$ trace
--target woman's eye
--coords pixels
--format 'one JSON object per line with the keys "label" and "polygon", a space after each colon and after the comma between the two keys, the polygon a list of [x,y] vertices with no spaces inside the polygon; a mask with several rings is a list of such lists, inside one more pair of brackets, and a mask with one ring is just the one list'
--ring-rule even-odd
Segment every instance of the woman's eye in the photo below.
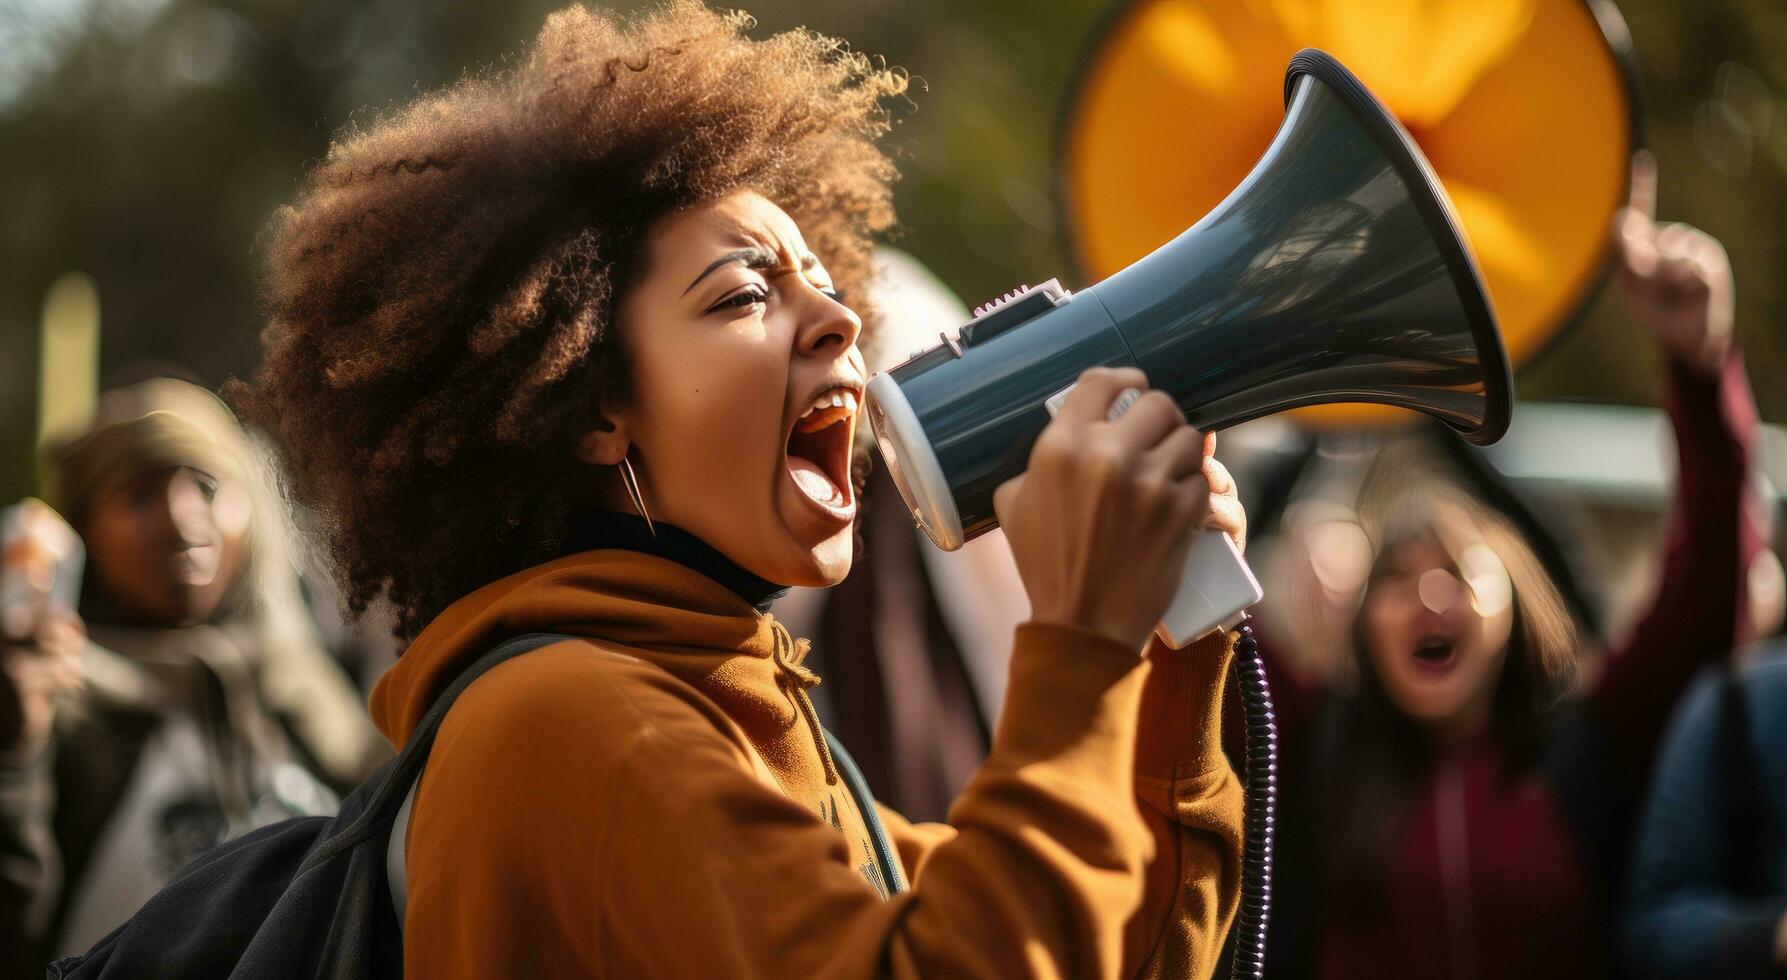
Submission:
{"label": "woman's eye", "polygon": [[206,480],[200,480],[198,483],[198,488],[207,501],[214,500],[217,494],[219,488],[217,482]]}
{"label": "woman's eye", "polygon": [[833,301],[843,305],[845,298],[845,293],[835,288],[828,286],[818,287],[821,292]]}
{"label": "woman's eye", "polygon": [[731,295],[712,308],[711,312],[730,309],[740,309],[766,302],[768,295],[767,290],[759,286],[749,286],[737,293]]}

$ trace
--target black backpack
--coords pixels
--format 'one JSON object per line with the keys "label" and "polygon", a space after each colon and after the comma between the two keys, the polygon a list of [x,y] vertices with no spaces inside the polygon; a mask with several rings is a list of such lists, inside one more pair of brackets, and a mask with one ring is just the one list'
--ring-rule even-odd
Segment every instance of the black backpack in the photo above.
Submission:
{"label": "black backpack", "polygon": [[[442,720],[462,692],[487,671],[508,659],[572,637],[531,633],[498,645],[467,668],[439,695],[399,755],[346,797],[335,817],[304,817],[262,828],[219,846],[193,862],[124,924],[83,955],[59,960],[47,968],[51,980],[169,977],[192,978],[279,978],[322,977],[358,980],[402,975],[402,931],[387,874],[387,849],[397,817],[422,770]],[[825,737],[840,771],[865,820],[890,894],[905,887],[865,781],[851,758],[828,732]]]}

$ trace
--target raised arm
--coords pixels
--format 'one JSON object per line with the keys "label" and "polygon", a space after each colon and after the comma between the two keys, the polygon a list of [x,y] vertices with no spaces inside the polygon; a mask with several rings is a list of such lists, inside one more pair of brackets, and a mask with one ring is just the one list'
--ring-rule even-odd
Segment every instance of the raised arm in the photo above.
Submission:
{"label": "raised arm", "polygon": [[1748,502],[1757,411],[1733,337],[1733,287],[1729,263],[1719,242],[1689,225],[1654,223],[1655,167],[1642,157],[1634,165],[1632,206],[1623,211],[1617,231],[1622,289],[1637,319],[1656,335],[1665,351],[1668,379],[1667,403],[1679,459],[1676,496],[1667,533],[1663,574],[1652,605],[1622,645],[1610,653],[1607,672],[1594,694],[1595,706],[1626,779],[1634,786],[1641,784],[1672,705],[1698,668],[1725,655],[1736,645],[1746,608],[1746,569],[1761,543]]}
{"label": "raised arm", "polygon": [[[1215,633],[1178,652],[1151,638],[1148,653],[1150,666],[1137,721],[1133,774],[1134,800],[1152,843],[1143,875],[1142,902],[1125,927],[1120,975],[1126,977],[1208,976],[1236,910],[1240,883],[1242,791],[1222,749],[1223,693],[1233,649],[1229,636]],[[1214,458],[1215,436],[1205,436],[1199,448],[1207,504],[1200,526],[1225,531],[1244,549],[1247,521],[1231,474]],[[956,837],[952,828],[936,825],[913,826],[890,814],[888,825],[910,874],[922,882],[935,854]],[[1123,628],[1145,630],[1152,624],[1143,621]]]}
{"label": "raised arm", "polygon": [[[1220,704],[1233,648],[1231,639],[1215,634],[1178,652],[1154,643],[1140,709],[1133,783],[1138,810],[1152,843],[1143,874],[1142,902],[1125,926],[1120,977],[1172,978],[1209,976],[1239,902],[1243,791],[1221,748]],[[882,816],[911,881],[921,890],[927,886],[933,857],[959,836],[951,824],[912,824],[883,807]]]}

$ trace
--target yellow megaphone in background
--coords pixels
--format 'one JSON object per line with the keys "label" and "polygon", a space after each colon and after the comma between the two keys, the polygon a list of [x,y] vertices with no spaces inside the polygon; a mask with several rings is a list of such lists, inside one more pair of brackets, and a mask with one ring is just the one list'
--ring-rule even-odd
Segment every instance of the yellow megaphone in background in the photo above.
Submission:
{"label": "yellow megaphone in background", "polygon": [[[1346,64],[1408,130],[1446,189],[1483,275],[1512,365],[1530,363],[1578,317],[1608,267],[1610,219],[1626,198],[1630,158],[1638,142],[1637,75],[1625,22],[1607,0],[1130,0],[1118,4],[1096,32],[1067,95],[1058,158],[1068,244],[1086,282],[1102,281],[1162,245],[1216,206],[1246,177],[1274,136],[1284,114],[1277,82],[1292,54],[1305,47],[1321,47]],[[1307,420],[1344,425],[1403,413],[1378,406],[1330,405],[1296,412]]]}

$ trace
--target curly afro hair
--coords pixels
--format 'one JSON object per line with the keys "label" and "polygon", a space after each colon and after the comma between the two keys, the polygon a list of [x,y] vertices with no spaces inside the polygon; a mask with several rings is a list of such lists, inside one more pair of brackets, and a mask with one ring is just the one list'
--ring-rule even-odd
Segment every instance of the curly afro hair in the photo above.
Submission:
{"label": "curly afro hair", "polygon": [[891,227],[893,166],[876,142],[891,126],[886,102],[906,90],[904,74],[805,29],[751,40],[752,18],[679,1],[628,23],[578,6],[552,13],[528,51],[505,70],[471,77],[344,133],[308,175],[296,201],[275,214],[267,240],[265,356],[250,382],[232,381],[225,393],[246,418],[273,435],[284,451],[296,494],[321,522],[350,611],[358,613],[382,594],[395,606],[398,636],[411,637],[452,601],[488,582],[560,554],[578,517],[596,506],[597,471],[573,456],[575,439],[595,425],[600,407],[626,403],[628,374],[614,319],[620,297],[640,273],[648,228],[678,210],[750,187],[786,209],[843,290],[863,295],[873,234]]}

